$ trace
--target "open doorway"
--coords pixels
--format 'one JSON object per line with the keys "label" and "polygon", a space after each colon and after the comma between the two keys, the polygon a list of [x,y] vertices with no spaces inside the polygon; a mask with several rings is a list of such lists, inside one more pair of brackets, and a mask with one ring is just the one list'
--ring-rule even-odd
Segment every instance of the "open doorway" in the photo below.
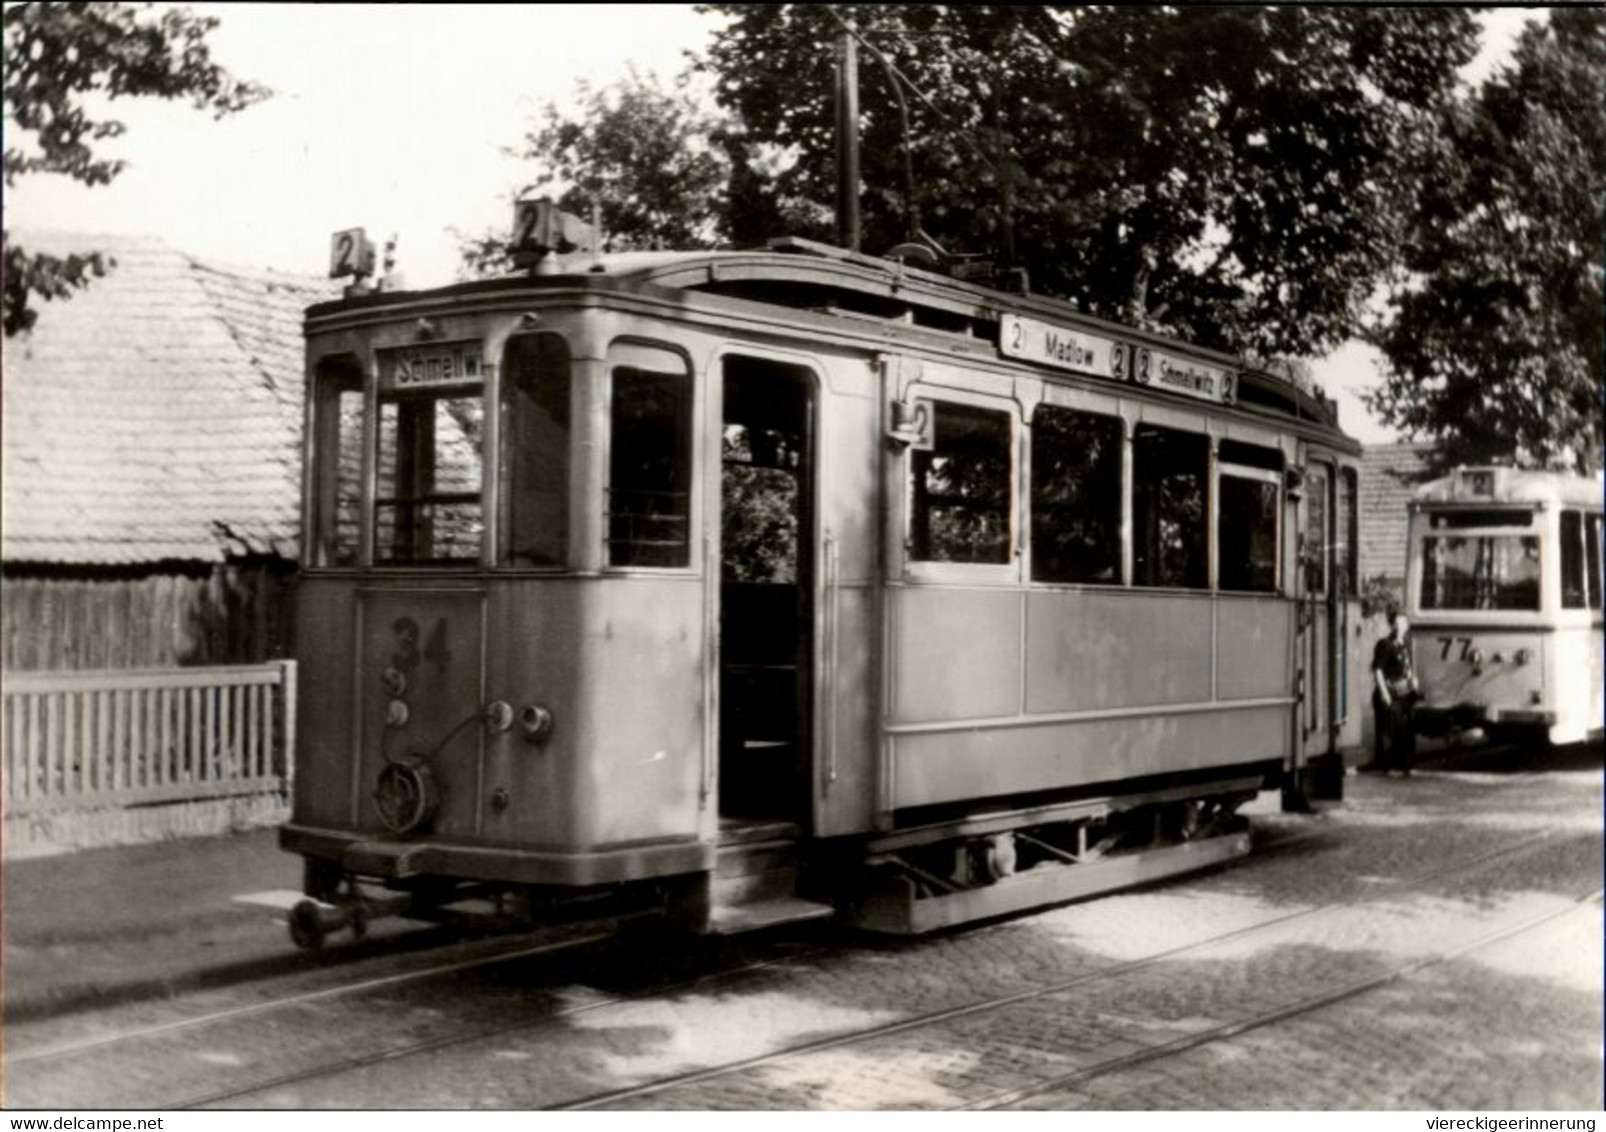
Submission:
{"label": "open doorway", "polygon": [[814,629],[814,377],[807,368],[756,358],[731,355],[723,366],[724,409],[721,490],[720,739],[720,814],[725,819],[791,822],[802,830],[809,821]]}

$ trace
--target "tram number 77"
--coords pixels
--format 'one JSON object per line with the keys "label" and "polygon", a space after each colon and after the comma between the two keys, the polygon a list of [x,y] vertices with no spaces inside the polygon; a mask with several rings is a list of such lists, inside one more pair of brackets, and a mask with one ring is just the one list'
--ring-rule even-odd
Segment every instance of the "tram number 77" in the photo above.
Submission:
{"label": "tram number 77", "polygon": [[1458,637],[1441,636],[1434,639],[1442,643],[1441,660],[1448,660],[1453,644],[1457,641],[1461,641],[1461,648],[1458,659],[1467,660],[1473,642],[1472,638],[1464,637]]}

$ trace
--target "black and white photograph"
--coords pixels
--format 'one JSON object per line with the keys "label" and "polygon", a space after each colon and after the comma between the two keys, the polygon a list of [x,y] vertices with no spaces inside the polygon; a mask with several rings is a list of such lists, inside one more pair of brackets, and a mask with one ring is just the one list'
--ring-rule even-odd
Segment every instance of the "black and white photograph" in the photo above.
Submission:
{"label": "black and white photograph", "polygon": [[1197,1116],[1252,1128],[1362,1114],[1389,1127],[1592,1130],[1606,1102],[1602,577],[1606,9],[1599,6],[29,3],[5,3],[0,728],[0,1099],[11,1128],[178,1132],[291,1112],[317,1130],[568,1113],[1067,1113],[1091,1130]]}

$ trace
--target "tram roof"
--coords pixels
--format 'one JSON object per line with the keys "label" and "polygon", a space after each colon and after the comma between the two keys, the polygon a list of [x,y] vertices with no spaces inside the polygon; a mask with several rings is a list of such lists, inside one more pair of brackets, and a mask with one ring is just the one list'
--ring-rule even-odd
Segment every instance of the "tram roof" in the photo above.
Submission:
{"label": "tram roof", "polygon": [[791,237],[771,241],[765,247],[741,250],[639,251],[552,256],[537,270],[454,284],[425,291],[379,291],[316,305],[307,312],[308,321],[385,306],[532,290],[581,288],[602,291],[679,291],[760,302],[778,308],[885,319],[920,329],[956,331],[981,340],[999,341],[998,326],[1004,314],[1039,319],[1075,332],[1089,333],[1187,355],[1192,360],[1231,371],[1255,401],[1269,401],[1288,415],[1337,429],[1336,403],[1277,374],[1247,367],[1242,358],[1172,337],[1087,315],[1060,299],[1003,291],[903,262]]}
{"label": "tram roof", "polygon": [[1602,505],[1606,482],[1601,473],[1591,477],[1556,471],[1530,470],[1485,465],[1458,467],[1448,475],[1418,486],[1412,497],[1415,504],[1462,504],[1486,506],[1492,503],[1554,503],[1583,506]]}

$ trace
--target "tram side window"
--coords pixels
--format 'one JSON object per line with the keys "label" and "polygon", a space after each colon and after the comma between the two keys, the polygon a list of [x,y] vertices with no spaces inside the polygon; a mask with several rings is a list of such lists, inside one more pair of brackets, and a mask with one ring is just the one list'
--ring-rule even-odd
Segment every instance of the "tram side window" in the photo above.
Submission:
{"label": "tram side window", "polygon": [[623,347],[625,364],[612,365],[612,396],[607,527],[611,566],[672,568],[689,565],[692,380],[684,362],[671,351],[640,347]]}
{"label": "tram side window", "polygon": [[1576,510],[1563,510],[1560,516],[1560,554],[1562,607],[1567,608],[1584,608],[1586,603],[1585,552],[1582,513]]}
{"label": "tram side window", "polygon": [[1208,440],[1205,436],[1145,425],[1135,429],[1133,462],[1134,584],[1138,586],[1204,588],[1208,585],[1207,538]]}
{"label": "tram side window", "polygon": [[1277,451],[1223,440],[1221,448],[1218,535],[1218,583],[1221,590],[1271,592],[1277,588],[1278,574],[1279,518],[1281,510],[1281,455]]}
{"label": "tram side window", "polygon": [[1597,610],[1602,609],[1602,514],[1588,514],[1586,518],[1586,564],[1589,606]]}
{"label": "tram side window", "polygon": [[315,489],[313,529],[311,533],[313,562],[321,566],[349,566],[357,564],[360,541],[363,396],[361,371],[354,362],[338,361],[321,365],[316,380],[314,465]]}
{"label": "tram side window", "polygon": [[948,402],[934,402],[934,442],[930,450],[915,451],[912,458],[911,557],[916,561],[999,564],[1011,561],[1011,425],[1007,413]]}
{"label": "tram side window", "polygon": [[1122,481],[1122,426],[1119,418],[1071,410],[1040,403],[1032,417],[1031,505],[1032,580],[1053,583],[1120,583]]}
{"label": "tram side window", "polygon": [[570,438],[570,354],[565,340],[557,334],[520,335],[508,341],[504,357],[503,436],[506,491],[504,495],[505,563],[517,566],[551,566],[563,563],[567,539]]}
{"label": "tram side window", "polygon": [[481,491],[483,476],[483,402],[477,388],[472,395],[402,394],[388,396],[380,401],[375,510],[375,551],[378,562],[397,565],[477,561],[482,536]]}

